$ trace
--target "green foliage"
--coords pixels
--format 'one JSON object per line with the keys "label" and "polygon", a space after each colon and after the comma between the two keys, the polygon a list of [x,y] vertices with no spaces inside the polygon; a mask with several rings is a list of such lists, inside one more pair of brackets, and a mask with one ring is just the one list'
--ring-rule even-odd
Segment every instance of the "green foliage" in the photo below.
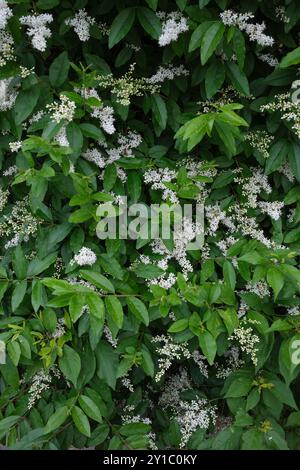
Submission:
{"label": "green foliage", "polygon": [[[217,0],[76,1],[40,0],[34,3],[26,0],[2,2],[3,28],[0,49],[0,386],[0,443],[13,450],[87,448],[107,450],[148,449],[280,450],[299,449],[300,296],[299,245],[300,239],[299,40],[300,11],[297,0],[277,2]],[[150,204],[204,203],[204,246],[193,250],[186,239],[177,241],[172,226],[171,237],[126,239],[99,239],[98,229],[104,221],[98,209],[116,210],[120,217],[125,209],[117,201],[126,195],[130,204],[143,203],[147,209],[142,221],[150,220]],[[26,22],[34,7],[35,14],[52,14],[41,37]],[[255,15],[238,23],[230,9],[239,14],[250,11]],[[250,25],[265,22],[261,32]]]}

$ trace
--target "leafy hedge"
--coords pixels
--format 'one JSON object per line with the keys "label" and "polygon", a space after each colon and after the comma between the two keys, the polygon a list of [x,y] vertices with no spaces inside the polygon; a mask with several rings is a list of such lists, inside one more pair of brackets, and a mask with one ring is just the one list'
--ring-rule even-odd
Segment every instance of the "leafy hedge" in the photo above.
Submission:
{"label": "leafy hedge", "polygon": [[[0,292],[0,359],[0,442],[12,449],[60,449],[91,447],[99,449],[183,448],[196,449],[297,449],[300,444],[300,389],[298,357],[300,334],[299,288],[300,198],[300,115],[298,102],[300,50],[298,43],[300,8],[298,0],[241,1],[221,0],[102,0],[37,0],[0,1],[0,165],[0,233],[1,237]],[[196,229],[191,225],[182,240],[100,240],[96,235],[98,205],[118,206],[121,196],[127,195],[129,203],[201,203],[205,205],[205,239],[202,249],[190,251],[187,245]]]}

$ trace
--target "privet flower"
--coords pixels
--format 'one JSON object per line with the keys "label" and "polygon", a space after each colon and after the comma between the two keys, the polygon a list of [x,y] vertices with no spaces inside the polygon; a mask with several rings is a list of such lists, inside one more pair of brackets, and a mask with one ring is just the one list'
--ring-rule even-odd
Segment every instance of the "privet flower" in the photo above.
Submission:
{"label": "privet flower", "polygon": [[7,26],[7,22],[10,17],[12,17],[13,14],[11,8],[10,9],[8,5],[6,0],[0,0],[0,30],[2,30]]}
{"label": "privet flower", "polygon": [[15,59],[14,50],[14,42],[13,38],[9,32],[0,29],[0,65],[1,67],[5,65],[9,61],[11,61]]}
{"label": "privet flower", "polygon": [[1,187],[0,189],[0,213],[3,210],[7,203],[8,198],[9,194],[9,191],[7,190],[3,190]]}
{"label": "privet flower", "polygon": [[165,12],[157,12],[157,16],[162,20],[162,32],[159,37],[158,42],[160,46],[165,46],[178,39],[179,35],[184,32],[188,31],[187,19],[183,16],[181,12],[177,11],[174,11],[169,13]]}
{"label": "privet flower", "polygon": [[105,89],[109,89],[114,96],[117,102],[122,105],[126,106],[130,105],[130,100],[132,96],[143,96],[147,92],[152,94],[157,92],[160,88],[157,84],[149,83],[148,79],[144,77],[138,78],[134,77],[133,74],[135,67],[134,63],[130,65],[128,72],[123,75],[124,76],[118,78],[114,78],[112,74],[100,75],[96,77],[99,87]]}
{"label": "privet flower", "polygon": [[64,95],[60,95],[60,102],[56,102],[51,104],[49,104],[45,107],[51,112],[51,117],[55,122],[59,123],[63,120],[69,122],[73,120],[76,107],[76,104],[66,96]]}
{"label": "privet flower", "polygon": [[241,31],[245,31],[251,41],[256,42],[261,46],[272,46],[274,43],[274,39],[264,33],[266,26],[264,23],[260,24],[258,23],[254,24],[252,23],[248,23],[249,20],[254,18],[254,14],[250,12],[241,14],[235,12],[231,10],[226,10],[220,14],[220,17],[225,26],[234,26],[238,27]]}
{"label": "privet flower", "polygon": [[180,449],[185,448],[190,438],[194,432],[199,428],[204,429],[208,429],[211,425],[215,425],[217,416],[217,409],[215,405],[210,405],[206,398],[201,398],[197,397],[197,398],[191,401],[180,401],[178,407],[176,414],[176,420],[180,428],[181,436]]}
{"label": "privet flower", "polygon": [[36,49],[42,52],[46,51],[47,44],[46,39],[51,38],[51,30],[46,26],[53,21],[53,15],[45,13],[43,14],[36,14],[25,16],[20,17],[20,23],[29,27],[27,29],[27,34],[31,39],[32,46]]}
{"label": "privet flower", "polygon": [[86,247],[82,247],[78,253],[74,256],[73,262],[75,262],[80,266],[87,265],[91,266],[96,262],[97,258],[97,257],[94,252],[90,249]]}
{"label": "privet flower", "polygon": [[92,115],[99,118],[101,127],[103,128],[103,130],[109,134],[114,134],[116,130],[115,126],[114,125],[115,118],[114,117],[114,111],[112,107],[110,106],[104,106],[103,108],[99,109],[97,109],[97,113],[94,112]]}
{"label": "privet flower", "polygon": [[12,108],[15,102],[17,95],[16,89],[14,88],[12,84],[13,82],[13,78],[7,78],[9,79],[4,79],[0,80],[0,111],[7,111],[7,110]]}
{"label": "privet flower", "polygon": [[94,24],[95,24],[95,19],[89,16],[88,16],[87,12],[83,9],[82,9],[77,12],[73,18],[69,18],[65,21],[66,25],[72,26],[73,27],[75,32],[78,36],[81,41],[85,42],[89,40],[90,36],[90,26]]}
{"label": "privet flower", "polygon": [[251,360],[256,367],[258,360],[257,355],[258,349],[256,346],[259,342],[259,338],[254,332],[253,328],[250,326],[248,321],[243,319],[240,323],[240,325],[238,328],[234,329],[233,333],[229,338],[230,341],[236,341],[242,351],[249,355]]}
{"label": "privet flower", "polygon": [[13,152],[17,152],[21,149],[22,145],[22,142],[20,141],[14,141],[16,142],[11,142],[9,143],[9,147],[12,153]]}
{"label": "privet flower", "polygon": [[181,65],[179,66],[174,66],[171,64],[167,65],[169,66],[159,66],[159,67],[156,73],[149,78],[147,79],[149,83],[153,84],[162,83],[166,80],[172,80],[175,78],[182,76],[188,76],[190,72]]}
{"label": "privet flower", "polygon": [[291,123],[291,127],[294,132],[299,139],[300,137],[300,107],[298,101],[294,102],[292,101],[289,93],[284,93],[276,95],[271,102],[261,106],[260,109],[262,111],[268,111],[273,112],[278,111],[282,114],[281,119]]}
{"label": "privet flower", "polygon": [[269,156],[269,148],[274,138],[273,136],[269,134],[265,131],[259,130],[255,130],[257,131],[248,132],[245,136],[245,140],[248,141],[251,147],[259,152],[264,158],[268,158]]}
{"label": "privet flower", "polygon": [[170,368],[172,364],[175,360],[179,360],[184,358],[188,359],[192,356],[187,347],[187,343],[174,343],[171,336],[160,335],[152,338],[152,343],[159,343],[159,346],[156,347],[156,353],[160,356],[158,360],[159,370],[155,377],[155,381],[159,382],[164,375],[166,371]]}

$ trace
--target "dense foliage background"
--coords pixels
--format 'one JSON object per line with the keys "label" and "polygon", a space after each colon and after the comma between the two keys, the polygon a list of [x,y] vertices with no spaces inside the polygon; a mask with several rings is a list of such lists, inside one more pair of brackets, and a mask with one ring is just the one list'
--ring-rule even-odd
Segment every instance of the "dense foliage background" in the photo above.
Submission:
{"label": "dense foliage background", "polygon": [[[11,449],[60,449],[91,447],[102,449],[182,448],[199,449],[299,449],[300,397],[299,364],[293,357],[300,343],[299,293],[300,190],[300,114],[298,100],[300,3],[296,0],[277,1],[185,0],[76,0],[0,1],[0,187],[0,278],[0,356],[0,441]],[[188,242],[196,233],[192,225],[180,241],[122,240],[99,240],[96,234],[98,204],[109,203],[117,206],[121,195],[127,195],[130,203],[205,203],[205,243],[201,250],[188,251]]]}

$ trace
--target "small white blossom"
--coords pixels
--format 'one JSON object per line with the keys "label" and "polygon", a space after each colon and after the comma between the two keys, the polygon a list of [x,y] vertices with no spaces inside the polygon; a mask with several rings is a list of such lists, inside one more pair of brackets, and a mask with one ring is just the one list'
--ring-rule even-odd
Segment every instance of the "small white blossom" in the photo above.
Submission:
{"label": "small white blossom", "polygon": [[14,141],[16,142],[11,142],[9,143],[9,147],[12,153],[13,152],[18,152],[22,146],[22,142],[20,141]]}
{"label": "small white blossom", "polygon": [[70,18],[65,21],[66,24],[73,27],[80,40],[84,42],[88,41],[90,37],[90,26],[94,24],[95,24],[95,19],[89,16],[88,16],[87,12],[83,9],[82,9],[77,12],[73,18]]}
{"label": "small white blossom", "polygon": [[20,17],[20,23],[24,25],[28,26],[27,35],[31,38],[32,46],[36,49],[42,52],[46,50],[47,43],[46,40],[51,37],[51,31],[46,25],[53,21],[53,15],[45,13],[43,14],[36,14],[25,16]]}
{"label": "small white blossom", "polygon": [[69,122],[73,120],[76,107],[76,104],[66,96],[64,95],[60,95],[60,102],[56,102],[51,104],[46,105],[47,109],[53,114],[51,116],[54,121],[58,123],[63,120]]}
{"label": "small white blossom", "polygon": [[90,249],[86,247],[82,247],[79,252],[75,255],[73,260],[71,260],[75,262],[80,266],[87,265],[91,266],[96,262],[97,258],[94,252]]}
{"label": "small white blossom", "polygon": [[248,23],[249,20],[254,18],[254,16],[251,12],[240,14],[235,12],[231,10],[226,10],[220,14],[221,19],[224,25],[231,26],[237,26],[241,31],[245,31],[251,41],[256,42],[262,46],[272,46],[274,43],[274,39],[264,33],[266,26],[264,23],[260,24],[258,23],[254,24],[252,23]]}
{"label": "small white blossom", "polygon": [[8,5],[6,0],[0,0],[0,30],[4,29],[6,27],[8,19],[13,15],[11,8],[10,9]]}
{"label": "small white blossom", "polygon": [[158,41],[160,46],[165,46],[178,39],[179,35],[184,32],[188,31],[188,26],[187,19],[183,16],[181,12],[177,11],[174,11],[169,13],[163,12],[157,12],[157,16],[162,20],[162,32],[160,36]]}

